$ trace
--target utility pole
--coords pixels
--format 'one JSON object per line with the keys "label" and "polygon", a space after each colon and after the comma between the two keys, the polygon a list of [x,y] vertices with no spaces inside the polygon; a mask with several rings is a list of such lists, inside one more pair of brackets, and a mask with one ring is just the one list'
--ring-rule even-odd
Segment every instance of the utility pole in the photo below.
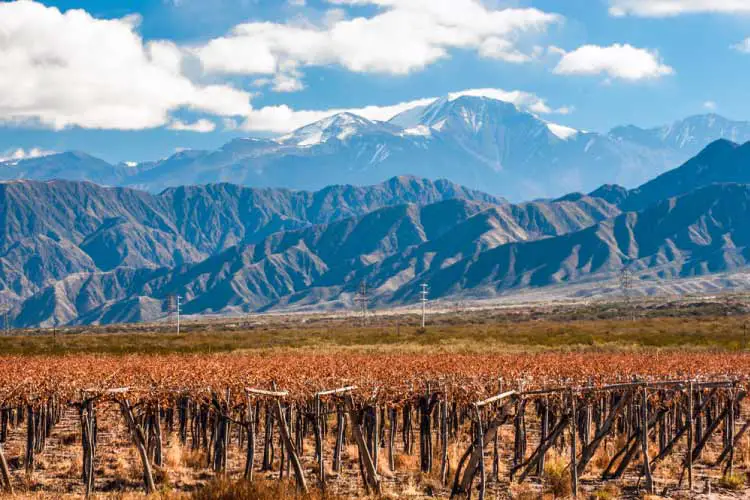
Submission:
{"label": "utility pole", "polygon": [[355,299],[355,302],[359,303],[359,307],[361,314],[362,327],[366,325],[367,317],[367,301],[368,303],[367,294],[367,283],[363,280],[360,284],[359,290]]}
{"label": "utility pole", "polygon": [[178,294],[176,297],[176,310],[177,330],[177,334],[180,335],[181,331],[180,314],[181,316],[181,301],[182,297]]}
{"label": "utility pole", "polygon": [[426,313],[426,305],[428,301],[429,287],[427,283],[422,283],[421,286],[420,296],[420,300],[422,304],[422,315],[421,326],[424,330],[425,327]]}

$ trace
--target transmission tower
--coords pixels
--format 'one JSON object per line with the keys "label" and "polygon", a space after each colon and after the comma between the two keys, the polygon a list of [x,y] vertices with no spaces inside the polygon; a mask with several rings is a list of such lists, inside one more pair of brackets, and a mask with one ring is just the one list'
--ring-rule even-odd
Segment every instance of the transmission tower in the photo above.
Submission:
{"label": "transmission tower", "polygon": [[368,291],[366,282],[363,280],[360,284],[359,289],[355,298],[355,302],[358,304],[358,308],[360,312],[361,316],[362,325],[365,326],[367,319],[368,299],[367,295]]}
{"label": "transmission tower", "polygon": [[422,312],[421,327],[425,329],[426,315],[426,307],[428,300],[429,289],[429,285],[423,282],[420,287],[421,287],[420,296],[420,301],[422,305]]}
{"label": "transmission tower", "polygon": [[[629,310],[631,309],[631,299],[633,283],[633,278],[632,274],[629,269],[623,268],[620,274],[620,287],[623,297],[626,308]],[[633,315],[634,318],[634,312]]]}
{"label": "transmission tower", "polygon": [[626,302],[630,301],[632,286],[632,273],[625,267],[620,274],[620,287],[623,297]]}
{"label": "transmission tower", "polygon": [[177,330],[177,334],[180,335],[181,331],[180,314],[181,316],[181,302],[182,298],[180,295],[176,295],[176,314]]}
{"label": "transmission tower", "polygon": [[173,317],[175,309],[176,299],[176,295],[168,295],[167,300],[167,312],[166,321],[168,325],[173,325]]}
{"label": "transmission tower", "polygon": [[4,323],[3,324],[3,330],[5,334],[6,335],[10,335],[11,330],[10,319],[9,320],[10,307],[6,304],[5,304],[2,309],[2,314]]}

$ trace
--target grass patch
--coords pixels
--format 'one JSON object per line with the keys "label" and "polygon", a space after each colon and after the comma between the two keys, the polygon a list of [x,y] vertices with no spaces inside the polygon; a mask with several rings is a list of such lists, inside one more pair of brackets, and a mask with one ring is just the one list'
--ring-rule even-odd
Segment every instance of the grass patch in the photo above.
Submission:
{"label": "grass patch", "polygon": [[309,352],[324,352],[334,350],[376,351],[485,353],[495,351],[568,349],[575,350],[669,349],[691,349],[737,351],[749,348],[744,326],[748,318],[744,316],[714,316],[641,318],[636,320],[598,319],[573,320],[557,319],[510,319],[506,316],[466,317],[463,323],[456,323],[456,317],[436,317],[427,331],[423,332],[418,324],[406,324],[385,318],[367,327],[358,327],[343,319],[296,321],[289,320],[258,327],[206,322],[189,324],[181,336],[169,331],[137,325],[70,330],[55,337],[47,334],[34,334],[0,337],[0,351],[8,355],[127,354],[199,354],[225,352],[283,351],[297,349]]}

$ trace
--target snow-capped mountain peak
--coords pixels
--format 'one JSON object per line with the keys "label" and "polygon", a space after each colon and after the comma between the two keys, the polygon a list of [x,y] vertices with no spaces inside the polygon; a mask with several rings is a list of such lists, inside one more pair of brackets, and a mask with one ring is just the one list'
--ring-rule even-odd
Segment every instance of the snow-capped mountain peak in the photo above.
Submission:
{"label": "snow-capped mountain peak", "polygon": [[567,140],[576,136],[579,132],[578,130],[573,128],[553,123],[547,123],[546,125],[550,132],[560,139],[563,140]]}
{"label": "snow-capped mountain peak", "polygon": [[333,139],[344,141],[353,136],[377,127],[377,124],[360,116],[347,112],[343,112],[323,119],[298,129],[291,133],[278,139],[280,143],[303,147],[307,147],[325,143]]}

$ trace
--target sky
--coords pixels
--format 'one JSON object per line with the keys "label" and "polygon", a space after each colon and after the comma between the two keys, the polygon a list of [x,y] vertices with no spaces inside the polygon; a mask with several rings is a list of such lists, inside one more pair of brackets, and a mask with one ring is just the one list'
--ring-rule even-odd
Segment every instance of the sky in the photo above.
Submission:
{"label": "sky", "polygon": [[750,78],[750,0],[131,0],[0,1],[0,159],[36,156],[64,150],[82,150],[112,162],[156,160],[186,148],[213,149],[238,136],[275,136],[345,109],[371,119],[386,120],[400,111],[450,93],[483,95],[509,101],[549,121],[582,130],[605,132],[616,125],[659,126],[694,114],[717,113],[737,120],[750,120],[746,86]]}

